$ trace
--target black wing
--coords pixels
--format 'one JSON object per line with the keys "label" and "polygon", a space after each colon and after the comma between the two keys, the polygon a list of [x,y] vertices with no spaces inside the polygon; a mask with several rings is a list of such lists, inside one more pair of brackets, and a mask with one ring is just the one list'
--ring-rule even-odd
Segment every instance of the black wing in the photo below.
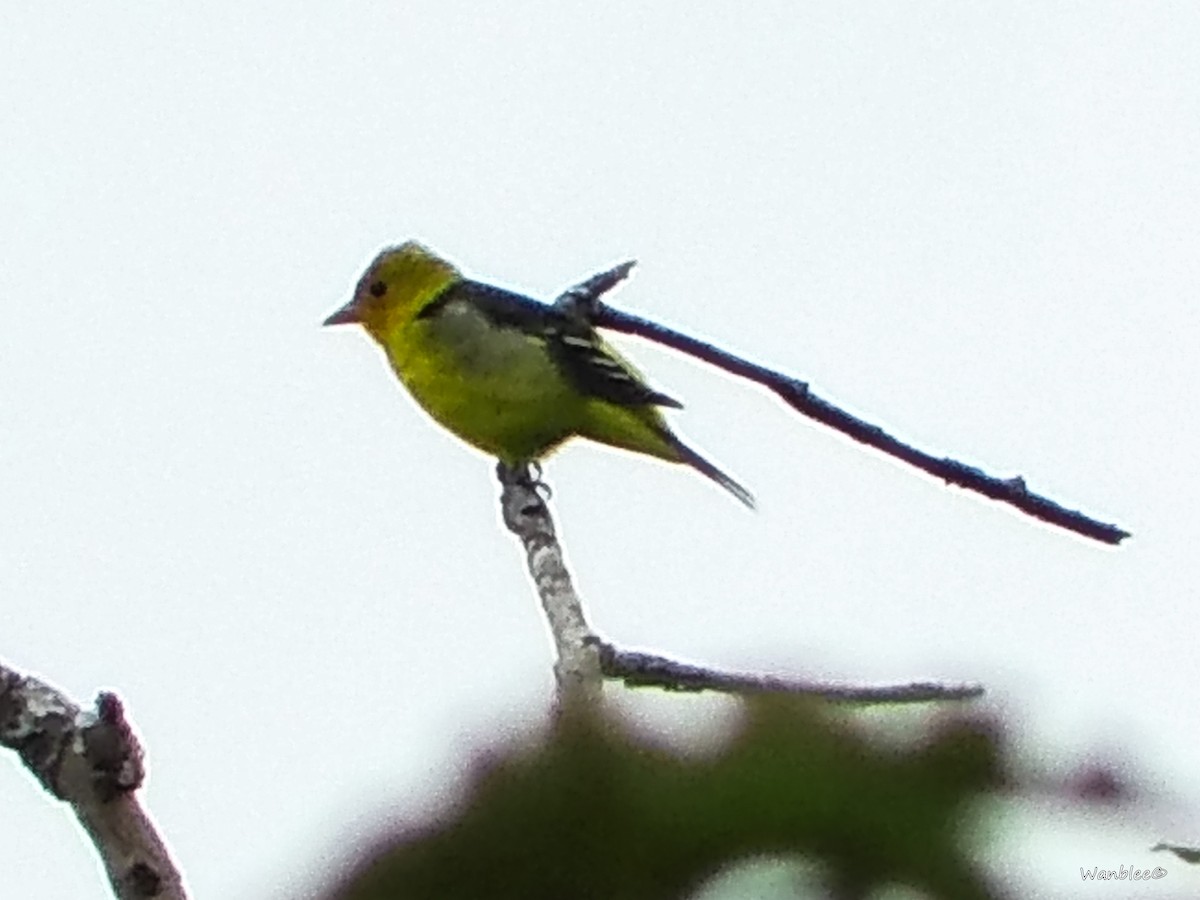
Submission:
{"label": "black wing", "polygon": [[435,315],[450,302],[468,301],[497,327],[514,329],[543,338],[554,362],[575,387],[585,394],[623,406],[657,405],[679,408],[683,406],[678,401],[649,387],[632,369],[604,346],[595,330],[588,325],[552,307],[519,294],[478,282],[463,280],[449,287],[418,315],[422,318]]}

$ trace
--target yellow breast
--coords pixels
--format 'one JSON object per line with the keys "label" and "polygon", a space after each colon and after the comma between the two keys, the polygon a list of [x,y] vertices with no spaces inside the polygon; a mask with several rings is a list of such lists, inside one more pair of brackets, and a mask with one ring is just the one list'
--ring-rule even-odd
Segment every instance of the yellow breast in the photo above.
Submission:
{"label": "yellow breast", "polygon": [[472,446],[512,464],[541,457],[578,430],[587,404],[565,381],[538,338],[513,329],[496,327],[468,303],[451,303],[434,317],[412,319],[385,346],[394,370],[419,405],[438,422]]}

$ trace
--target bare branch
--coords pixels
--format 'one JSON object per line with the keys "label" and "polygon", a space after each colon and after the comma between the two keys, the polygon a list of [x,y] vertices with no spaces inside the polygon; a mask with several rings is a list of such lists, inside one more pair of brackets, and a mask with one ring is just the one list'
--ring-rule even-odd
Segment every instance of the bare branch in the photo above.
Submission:
{"label": "bare branch", "polygon": [[0,663],[0,744],[16,750],[26,766],[51,794],[70,805],[101,856],[116,898],[123,900],[187,900],[181,877],[156,829],[135,793],[144,778],[143,753],[115,693],[100,693],[95,711],[84,711],[59,690],[34,677],[24,676]]}
{"label": "bare branch", "polygon": [[651,654],[621,650],[597,636],[587,622],[579,596],[575,593],[548,507],[540,492],[549,489],[527,470],[510,468],[500,463],[496,473],[502,485],[501,506],[506,527],[520,538],[526,551],[529,570],[537,587],[558,654],[555,670],[561,696],[577,691],[586,700],[599,700],[604,678],[624,681],[627,686],[656,687],[672,691],[714,691],[748,694],[774,693],[818,697],[831,701],[869,703],[902,703],[968,699],[983,694],[983,687],[971,684],[947,685],[925,682],[875,686],[838,684],[767,675],[727,672],[688,664]]}
{"label": "bare branch", "polygon": [[523,543],[527,557],[527,564],[542,603],[556,648],[557,658],[554,668],[561,700],[567,695],[576,695],[585,700],[599,700],[603,679],[597,647],[587,641],[592,635],[579,598],[574,589],[546,502],[539,492],[539,484],[526,468],[513,469],[499,462],[496,474],[502,485],[501,506],[505,524]]}
{"label": "bare branch", "polygon": [[768,388],[799,413],[939,479],[1009,505],[1034,518],[1104,543],[1118,544],[1130,534],[1114,524],[1105,523],[1029,491],[1023,477],[1000,478],[950,458],[938,458],[916,448],[814,394],[806,382],[765,367],[644,318],[617,310],[600,301],[600,296],[626,278],[635,263],[631,260],[594,276],[565,291],[555,304],[586,319],[593,325],[645,338],[665,345]]}
{"label": "bare branch", "polygon": [[671,691],[689,692],[710,691],[744,694],[782,694],[813,697],[831,701],[865,703],[908,703],[970,699],[984,694],[983,686],[975,684],[944,684],[924,682],[877,686],[844,684],[751,673],[726,672],[643,652],[621,650],[596,638],[605,677],[622,680],[629,687],[651,686]]}

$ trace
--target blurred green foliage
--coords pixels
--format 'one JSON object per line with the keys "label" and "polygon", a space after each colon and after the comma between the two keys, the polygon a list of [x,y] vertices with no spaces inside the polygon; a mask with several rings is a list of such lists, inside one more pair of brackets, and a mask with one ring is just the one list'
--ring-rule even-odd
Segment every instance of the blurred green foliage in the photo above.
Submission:
{"label": "blurred green foliage", "polygon": [[653,900],[690,897],[726,866],[758,856],[805,859],[818,864],[827,879],[823,896],[862,897],[887,884],[907,884],[930,897],[972,900],[996,896],[964,854],[963,831],[970,802],[1001,783],[999,755],[991,728],[965,719],[946,719],[919,743],[900,745],[856,731],[848,717],[833,718],[818,706],[774,700],[748,701],[741,724],[722,746],[707,754],[681,757],[631,735],[622,723],[585,708],[567,709],[538,744],[481,759],[462,802],[441,820],[394,835],[364,856],[358,870],[328,895],[329,900],[360,900],[492,898],[496,900]]}

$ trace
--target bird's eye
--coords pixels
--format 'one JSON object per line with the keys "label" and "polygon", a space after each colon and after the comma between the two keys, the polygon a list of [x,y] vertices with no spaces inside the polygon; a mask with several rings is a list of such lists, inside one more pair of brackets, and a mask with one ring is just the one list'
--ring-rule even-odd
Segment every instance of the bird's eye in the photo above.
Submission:
{"label": "bird's eye", "polygon": [[382,281],[375,281],[368,286],[369,293],[374,297],[379,298],[385,295],[387,291],[387,285]]}

